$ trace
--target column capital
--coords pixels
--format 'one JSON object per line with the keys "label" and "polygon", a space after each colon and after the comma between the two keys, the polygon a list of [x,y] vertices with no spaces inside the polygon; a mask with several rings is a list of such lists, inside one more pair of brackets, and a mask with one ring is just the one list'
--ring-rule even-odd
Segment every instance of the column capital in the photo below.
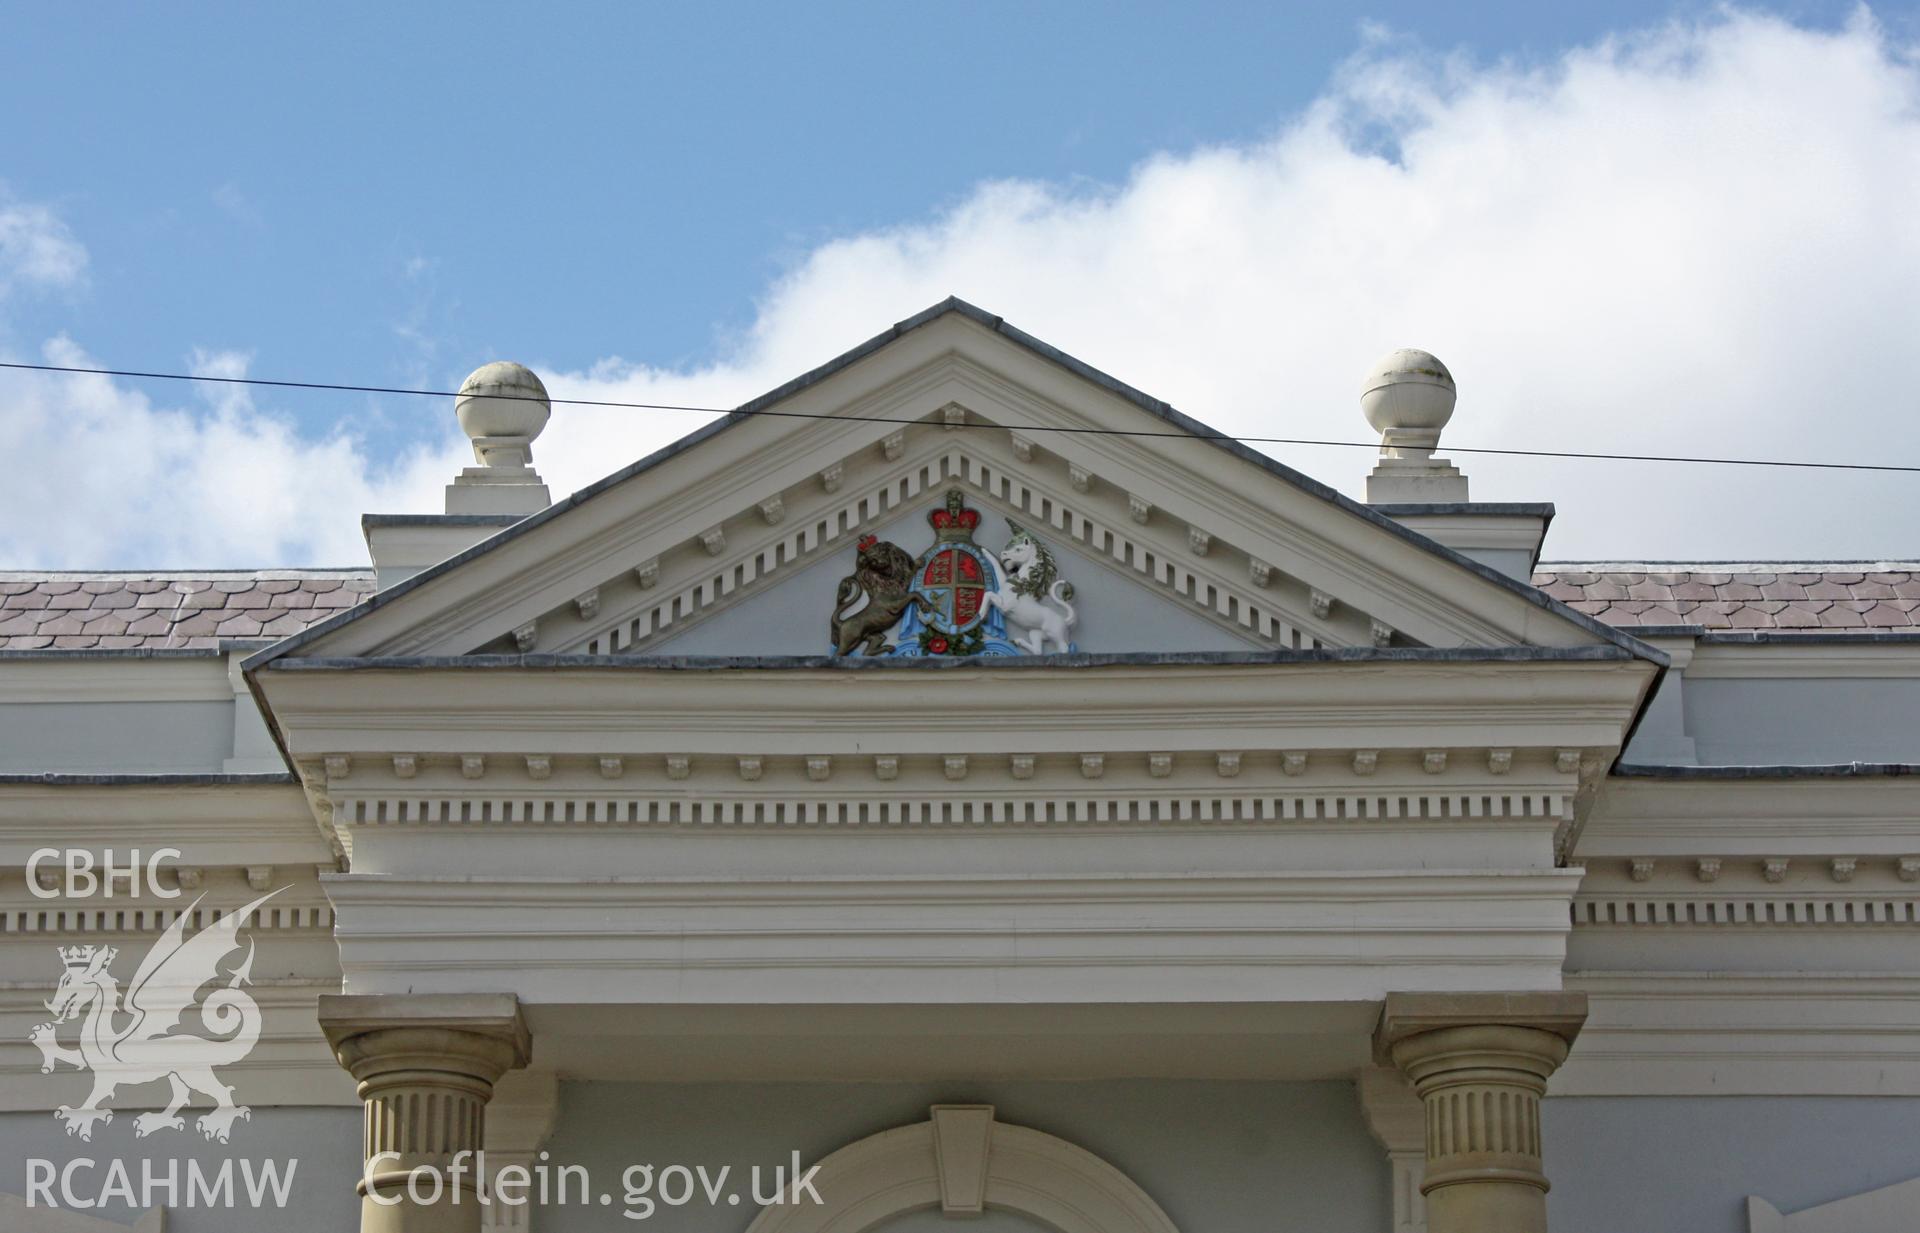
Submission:
{"label": "column capital", "polygon": [[436,1040],[452,1055],[474,1054],[473,1060],[494,1073],[485,1076],[489,1083],[507,1070],[527,1066],[532,1056],[531,1039],[515,995],[506,993],[481,994],[322,994],[317,1005],[320,1028],[342,1064],[351,1071],[378,1056],[434,1050]]}
{"label": "column capital", "polygon": [[1409,1079],[1424,1108],[1426,1161],[1422,1185],[1429,1233],[1546,1233],[1545,1194],[1549,1187],[1542,1160],[1540,1105],[1549,1078],[1563,1061],[1587,1014],[1587,999],[1578,993],[1414,993],[1389,995],[1374,1036],[1375,1054]]}
{"label": "column capital", "polygon": [[531,1041],[516,998],[510,994],[432,994],[424,995],[323,995],[319,1001],[319,1022],[339,1064],[355,1077],[364,1110],[361,1233],[479,1233],[484,1215],[476,1155],[484,1144],[486,1106],[501,1075],[531,1061]]}
{"label": "column capital", "polygon": [[1393,1066],[1393,1046],[1411,1036],[1447,1028],[1500,1026],[1529,1028],[1552,1033],[1571,1046],[1588,1016],[1588,1001],[1585,993],[1555,991],[1475,993],[1427,992],[1389,993],[1374,1036],[1374,1052],[1377,1063]]}

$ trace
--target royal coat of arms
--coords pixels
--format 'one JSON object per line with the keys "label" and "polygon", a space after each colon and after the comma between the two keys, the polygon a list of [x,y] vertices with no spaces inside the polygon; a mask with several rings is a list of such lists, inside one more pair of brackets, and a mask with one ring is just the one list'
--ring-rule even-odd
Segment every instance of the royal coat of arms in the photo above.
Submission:
{"label": "royal coat of arms", "polygon": [[945,506],[929,514],[936,541],[917,559],[898,546],[868,534],[859,540],[856,572],[840,582],[831,623],[835,653],[891,657],[1021,655],[1071,652],[1076,649],[1068,636],[1077,619],[1071,585],[1058,577],[1058,566],[1048,546],[1009,520],[1010,539],[997,558],[973,541],[982,515],[967,506],[959,489],[947,492]]}

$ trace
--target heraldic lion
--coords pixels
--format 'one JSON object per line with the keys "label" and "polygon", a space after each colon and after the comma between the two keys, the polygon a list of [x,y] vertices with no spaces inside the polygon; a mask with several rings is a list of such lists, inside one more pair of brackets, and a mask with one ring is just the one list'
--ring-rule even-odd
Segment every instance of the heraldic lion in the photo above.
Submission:
{"label": "heraldic lion", "polygon": [[[868,534],[859,540],[856,572],[839,582],[834,612],[830,622],[836,655],[848,655],[859,645],[867,656],[881,655],[887,650],[886,635],[910,605],[925,607],[925,600],[911,591],[916,567],[914,559],[900,546]],[[849,616],[846,610],[864,594],[867,603]]]}

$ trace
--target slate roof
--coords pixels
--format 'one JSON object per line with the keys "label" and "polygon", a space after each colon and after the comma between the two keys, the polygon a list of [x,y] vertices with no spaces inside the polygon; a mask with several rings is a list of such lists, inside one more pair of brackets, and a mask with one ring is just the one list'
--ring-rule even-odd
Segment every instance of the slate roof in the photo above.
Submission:
{"label": "slate roof", "polygon": [[1828,633],[1837,632],[1912,631],[1920,627],[1920,562],[1764,563],[1640,563],[1543,562],[1532,575],[1534,584],[1571,607],[1616,627],[1699,626],[1712,630],[1778,630]]}
{"label": "slate roof", "polygon": [[371,569],[285,569],[249,571],[135,572],[0,571],[0,651],[69,650],[212,650],[224,639],[272,639],[294,633],[362,600],[374,589]]}
{"label": "slate roof", "polygon": [[[248,571],[0,572],[0,651],[69,650],[213,650],[225,639],[274,639],[295,633],[361,601],[374,590],[371,569],[284,569]],[[1627,628],[1696,626],[1711,630],[1920,632],[1920,562],[1796,563],[1612,563],[1546,562],[1533,573],[1533,584],[1572,607],[1612,626]]]}

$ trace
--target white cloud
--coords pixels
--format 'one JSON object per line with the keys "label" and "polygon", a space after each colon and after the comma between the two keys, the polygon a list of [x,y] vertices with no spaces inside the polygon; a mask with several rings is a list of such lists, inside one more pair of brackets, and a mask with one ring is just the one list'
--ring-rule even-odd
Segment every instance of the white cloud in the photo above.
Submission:
{"label": "white cloud", "polygon": [[[1768,17],[1734,15],[1620,38],[1533,68],[1440,62],[1376,36],[1309,111],[1265,142],[1158,157],[1113,191],[1088,193],[1033,183],[991,183],[935,221],[827,244],[769,292],[748,340],[730,364],[699,374],[600,371],[567,390],[663,401],[736,398],[771,386],[952,292],[1220,428],[1253,436],[1363,438],[1356,386],[1372,360],[1396,346],[1425,346],[1450,363],[1463,394],[1448,440],[1461,445],[1920,463],[1920,405],[1906,372],[1920,325],[1920,73],[1864,15],[1840,33],[1809,32]],[[1624,557],[1920,555],[1920,476],[1515,460],[1459,455],[1479,499],[1558,501],[1551,554]],[[628,426],[631,415],[557,414],[542,460],[563,487],[587,480],[616,440],[633,454],[658,437]],[[1355,494],[1371,461],[1362,451],[1271,447],[1269,452]]]}
{"label": "white cloud", "polygon": [[[445,458],[417,451],[386,467],[374,467],[361,443],[344,434],[318,441],[299,435],[287,421],[256,406],[245,386],[211,386],[202,406],[168,406],[104,377],[13,374],[3,385],[9,438],[14,442],[7,483],[0,488],[0,556],[10,568],[319,564],[352,565],[366,560],[357,522],[361,512],[428,508],[448,472]],[[46,345],[43,363],[97,368],[101,362],[64,338]],[[225,353],[195,355],[192,370],[209,375],[244,376],[246,358]]]}
{"label": "white cloud", "polygon": [[[1397,346],[1426,346],[1453,367],[1463,395],[1448,441],[1458,445],[1920,462],[1920,428],[1909,358],[1920,329],[1920,232],[1910,221],[1920,190],[1920,70],[1864,15],[1837,33],[1739,13],[1629,35],[1537,65],[1482,65],[1432,56],[1373,31],[1320,100],[1264,142],[1162,155],[1105,192],[1025,182],[988,183],[938,218],[822,245],[764,295],[755,324],[719,362],[697,371],[656,370],[611,359],[548,375],[556,395],[729,405],[775,385],[952,292],[1221,428],[1250,435],[1359,439],[1356,383],[1374,357]],[[244,399],[197,411],[167,410],[105,382],[31,384],[27,454],[59,526],[0,541],[11,561],[100,564],[336,559],[355,553],[363,510],[435,507],[438,487],[461,463],[455,444],[382,468],[352,439],[306,440]],[[1482,500],[1550,499],[1561,505],[1549,555],[1624,557],[1920,556],[1920,477],[1457,457]],[[570,491],[707,417],[561,407],[535,453],[555,491]],[[1362,451],[1271,447],[1284,460],[1355,493],[1370,460]],[[18,489],[0,498],[0,525],[17,528],[28,505]]]}
{"label": "white cloud", "polygon": [[0,188],[0,297],[11,285],[50,289],[73,287],[84,278],[87,260],[85,248],[74,238],[65,223],[48,207],[12,201]]}

